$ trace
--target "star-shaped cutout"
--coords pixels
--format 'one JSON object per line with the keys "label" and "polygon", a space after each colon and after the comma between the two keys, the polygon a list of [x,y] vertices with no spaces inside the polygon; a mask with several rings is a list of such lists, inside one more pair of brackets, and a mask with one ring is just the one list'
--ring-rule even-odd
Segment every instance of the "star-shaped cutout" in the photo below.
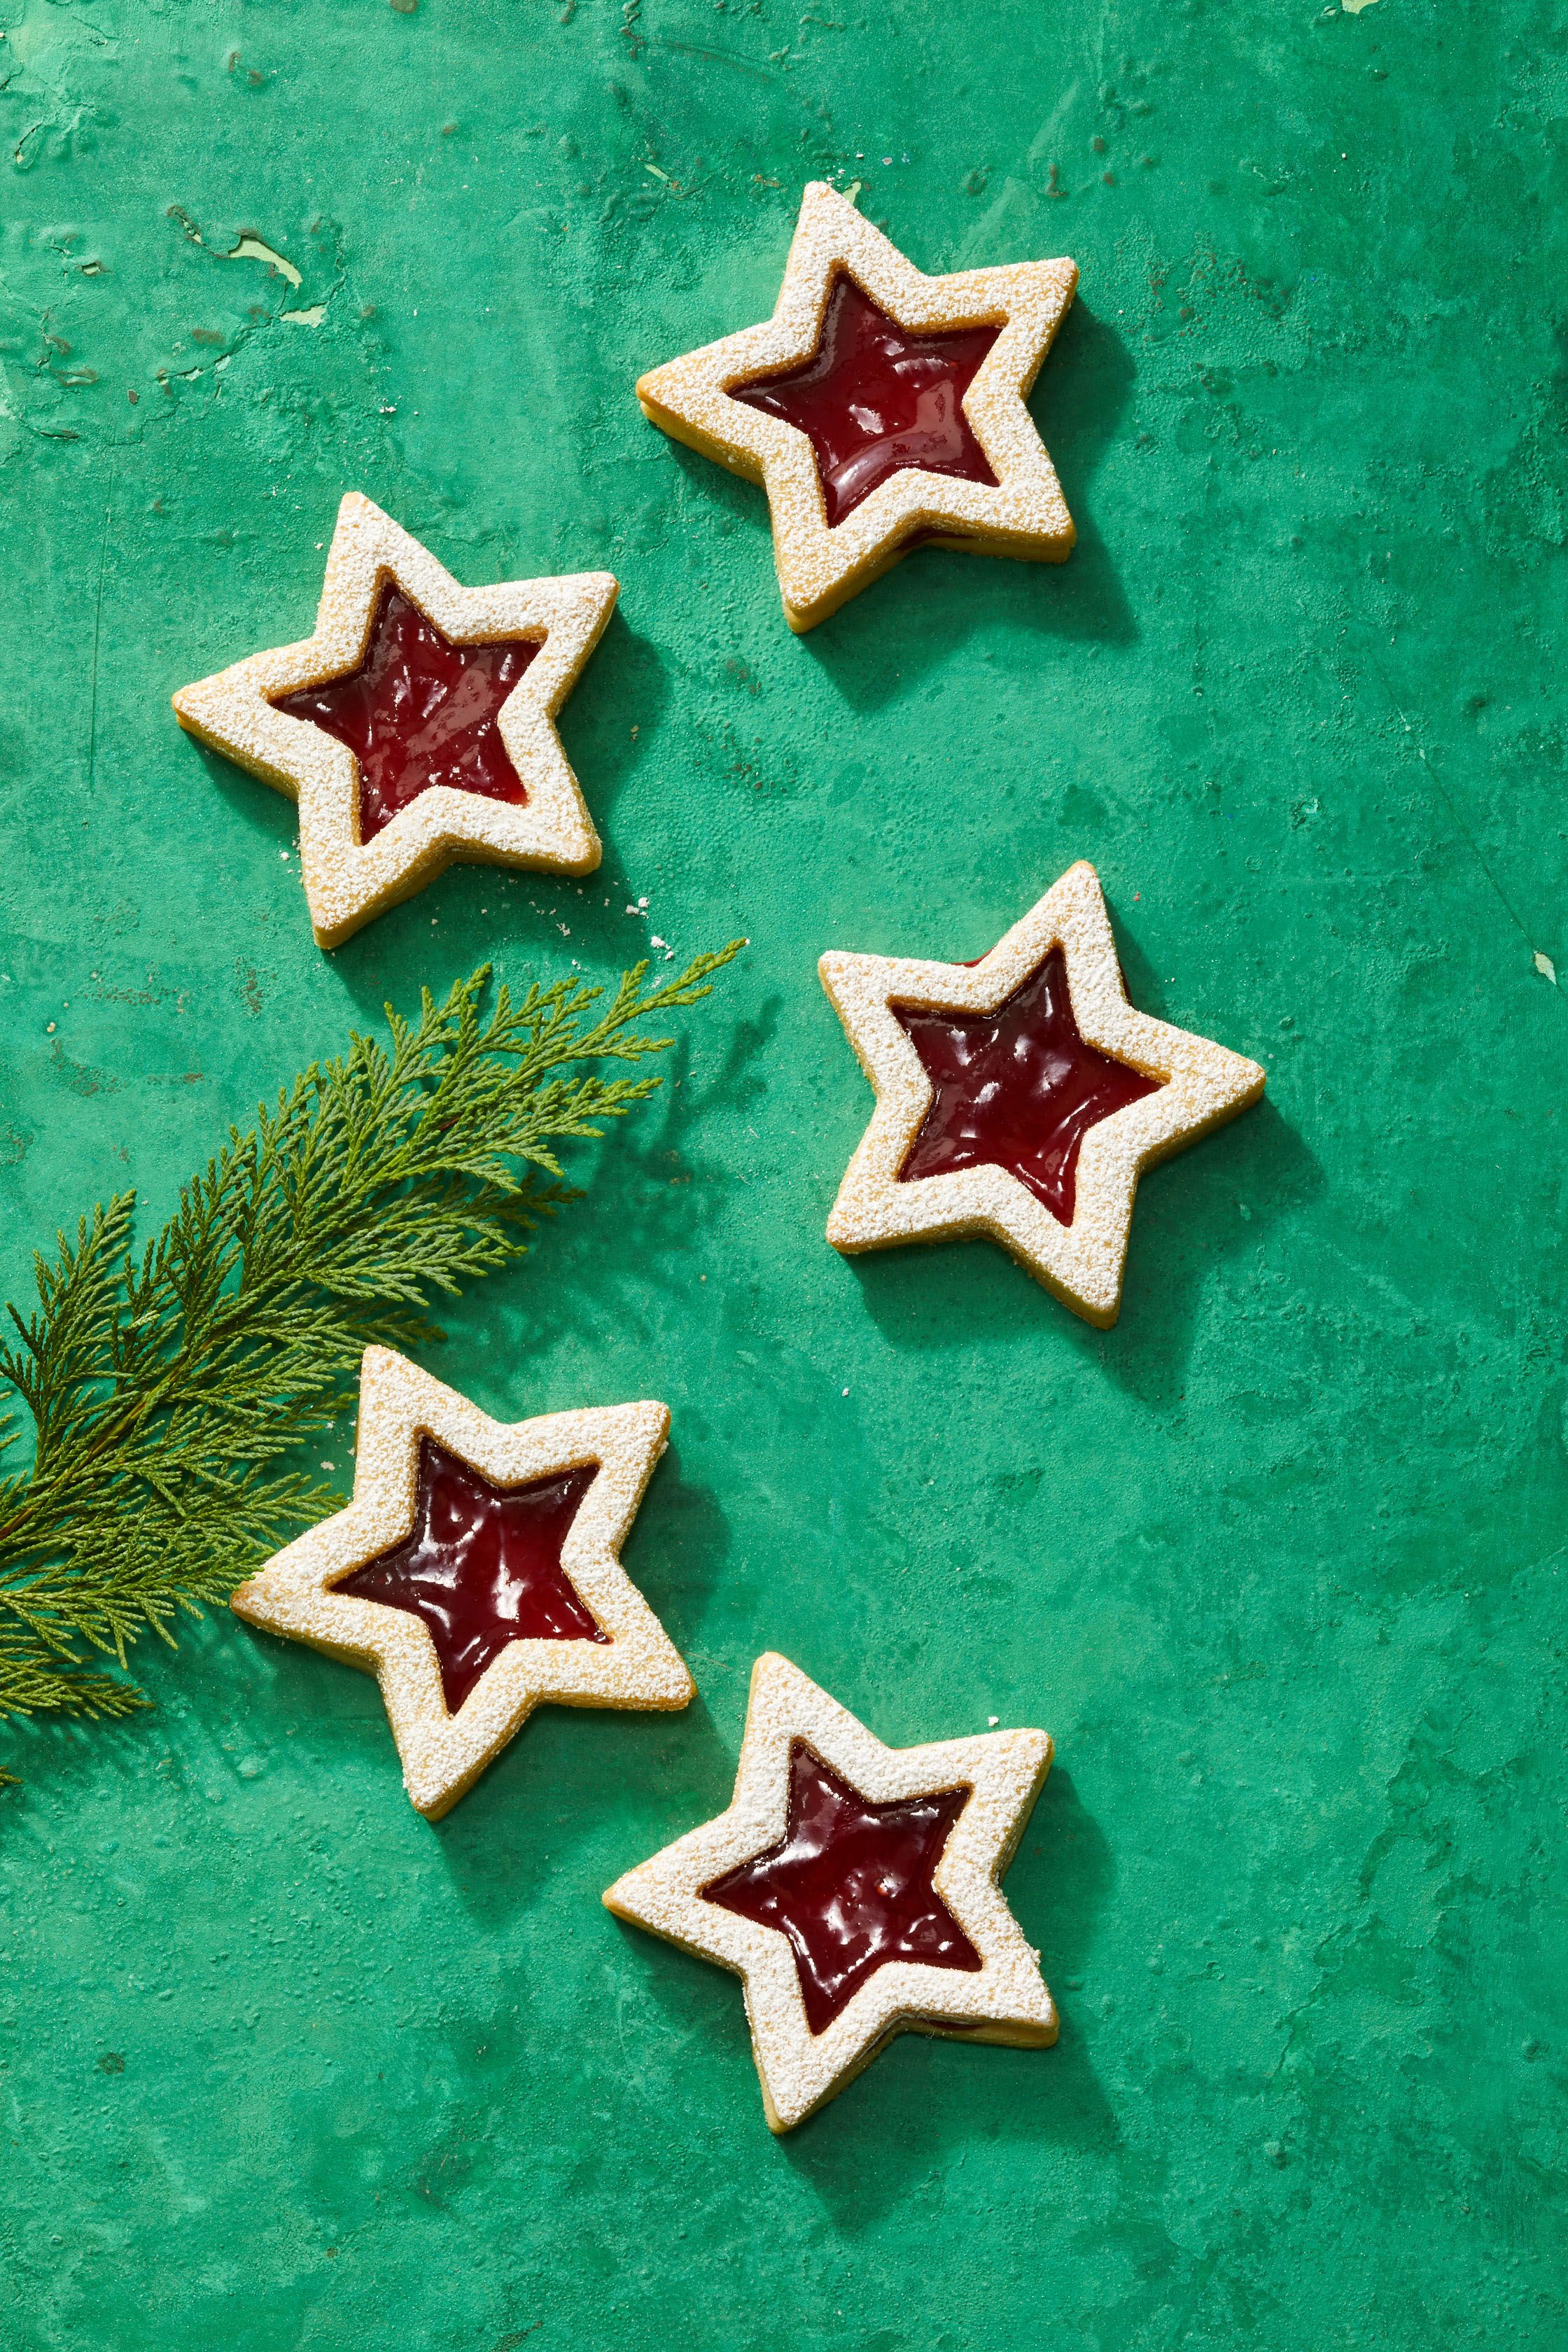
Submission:
{"label": "star-shaped cutout", "polygon": [[996,487],[996,479],[963,410],[963,399],[1001,331],[992,326],[925,336],[911,334],[879,309],[851,278],[841,273],[832,283],[816,356],[804,366],[736,386],[731,397],[788,423],[805,434],[816,456],[828,526],[836,529],[889,477],[911,467]]}
{"label": "star-shaped cutout", "polygon": [[1043,1731],[1004,1731],[903,1749],[889,1748],[786,1659],[766,1654],[756,1662],[733,1799],[729,1808],[622,1877],[603,1897],[613,1913],[741,1974],[768,2125],[787,2131],[832,2097],[900,2031],[1027,2046],[1054,2042],[1058,2026],[1050,1993],[998,1885],[1048,1769],[1053,1744]]}
{"label": "star-shaped cutout", "polygon": [[502,1489],[427,1436],[421,1439],[413,1529],[402,1542],[342,1580],[334,1590],[408,1611],[424,1622],[435,1646],[447,1710],[455,1716],[489,1665],[510,1643],[525,1639],[605,1642],[607,1638],[585,1608],[562,1567],[563,1545],[594,1479],[593,1470],[575,1470]]}
{"label": "star-shaped cutout", "polygon": [[299,803],[301,875],[317,942],[332,948],[458,858],[583,875],[598,866],[601,845],[552,722],[607,623],[618,589],[612,575],[595,572],[466,589],[370,499],[353,492],[341,502],[313,635],[251,656],[173,697],[182,727]]}
{"label": "star-shaped cutout", "polygon": [[980,1233],[991,1234],[1073,1311],[1104,1328],[1119,1313],[1133,1199],[1142,1172],[1236,1115],[1263,1093],[1265,1070],[1242,1055],[1140,1013],[1128,1003],[1102,894],[1093,866],[1079,862],[981,961],[971,965],[833,952],[820,959],[820,976],[879,1097],[874,1116],[844,1178],[827,1225],[827,1239],[845,1254]]}
{"label": "star-shaped cutout", "polygon": [[636,387],[645,414],[668,433],[766,488],[772,511],[776,564],[787,621],[798,633],[813,627],[925,539],[963,550],[1062,562],[1076,537],[1055,471],[1024,403],[1077,286],[1077,266],[1064,258],[926,277],[826,183],[807,184],[773,318],[652,370]]}
{"label": "star-shaped cutout", "polygon": [[618,1550],[667,1440],[668,1409],[654,1402],[563,1412],[510,1425],[497,1423],[395,1351],[372,1347],[363,1360],[353,1499],[348,1507],[289,1544],[232,1597],[236,1612],[248,1621],[377,1674],[413,1804],[428,1819],[438,1819],[468,1788],[541,1702],[639,1709],[684,1707],[694,1687],[677,1651],[619,1563]]}
{"label": "star-shaped cutout", "polygon": [[793,1948],[809,2028],[820,2036],[879,1967],[898,1959],[977,1972],[984,1963],[934,1887],[934,1874],[969,1793],[962,1788],[873,1805],[798,1739],[791,1750],[789,1811],[782,1843],[705,1886],[704,1900],[785,1934]]}

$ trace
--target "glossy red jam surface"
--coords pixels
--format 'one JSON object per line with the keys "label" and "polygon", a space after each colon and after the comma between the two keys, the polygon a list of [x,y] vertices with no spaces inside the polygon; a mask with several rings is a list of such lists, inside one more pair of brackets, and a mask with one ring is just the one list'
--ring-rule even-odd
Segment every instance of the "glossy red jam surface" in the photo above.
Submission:
{"label": "glossy red jam surface", "polygon": [[405,1540],[338,1583],[336,1591],[408,1611],[425,1622],[435,1643],[447,1710],[455,1714],[489,1664],[510,1642],[526,1639],[607,1641],[561,1569],[562,1547],[595,1474],[591,1467],[544,1478],[511,1489],[500,1488],[426,1435],[421,1442],[414,1528]]}
{"label": "glossy red jam surface", "polygon": [[1074,1218],[1078,1159],[1085,1134],[1099,1122],[1158,1089],[1158,1083],[1084,1042],[1072,1013],[1063,952],[1058,947],[999,1009],[991,1014],[960,1014],[891,1007],[914,1045],[936,1091],[900,1176],[906,1182],[984,1164],[1001,1165],[1019,1179],[1064,1225]]}
{"label": "glossy red jam surface", "polygon": [[792,1747],[787,1831],[784,1842],[703,1888],[706,1901],[785,1934],[793,1948],[810,2031],[822,2033],[879,1967],[900,1959],[975,1973],[983,1961],[933,1887],[933,1874],[971,1791],[965,1787],[880,1804],[870,1803],[802,1742]]}
{"label": "glossy red jam surface", "polygon": [[997,480],[963,410],[963,398],[997,337],[994,327],[930,334],[910,332],[888,317],[847,274],[839,274],[829,296],[817,352],[808,362],[783,373],[753,379],[732,391],[731,396],[805,431],[815,450],[830,527],[837,525],[893,473],[912,467],[994,487]]}
{"label": "glossy red jam surface", "polygon": [[279,699],[278,709],[321,727],[353,751],[360,770],[360,839],[368,842],[428,788],[442,784],[495,800],[521,804],[527,796],[496,726],[498,713],[540,648],[533,641],[510,640],[469,646],[454,644],[394,586],[381,594],[363,660],[355,672]]}

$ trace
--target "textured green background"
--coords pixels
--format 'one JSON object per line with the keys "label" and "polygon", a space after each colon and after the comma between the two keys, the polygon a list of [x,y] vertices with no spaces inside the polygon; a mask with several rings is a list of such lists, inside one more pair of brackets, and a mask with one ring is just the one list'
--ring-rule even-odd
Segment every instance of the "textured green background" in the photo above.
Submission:
{"label": "textured green background", "polygon": [[[4,65],[2,1278],[19,1295],[35,1243],[128,1180],[157,1212],[233,1116],[357,1021],[493,953],[510,976],[618,970],[650,925],[683,951],[747,930],[752,951],[689,1034],[681,1087],[606,1145],[587,1200],[454,1322],[435,1367],[501,1415],[656,1393],[676,1434],[626,1555],[700,1685],[682,1717],[544,1713],[442,1826],[412,1814],[371,1680],[218,1620],[149,1666],[161,1711],[118,1732],[16,1738],[26,1786],[0,1808],[0,2136],[7,2352],[845,2347],[865,2351],[1558,2347],[1564,2342],[1562,1822],[1563,1013],[1563,32],[1547,6],[1242,5],[784,0],[311,0],[258,6],[7,0]],[[599,1890],[727,1796],[752,1655],[784,1650],[894,1742],[1019,1721],[1050,1727],[1060,1757],[1008,1885],[1064,2011],[1059,2047],[1034,2055],[908,2042],[788,2142],[765,2133],[735,1983],[609,1919]],[[813,971],[826,945],[973,957],[1076,856],[1099,864],[1138,1002],[1268,1062],[1268,1103],[1148,1182],[1119,1328],[1093,1335],[986,1244],[842,1263],[820,1230],[869,1098]],[[607,564],[625,593],[563,727],[607,846],[586,889],[458,871],[329,960],[310,944],[285,803],[195,750],[167,714],[173,687],[309,626],[337,499],[369,491],[468,581]],[[760,497],[642,424],[634,375],[771,306],[802,180],[831,173],[928,268],[1070,251],[1084,280],[1034,403],[1081,533],[1061,571],[924,552],[804,642],[780,617]],[[222,254],[247,230],[290,258],[301,287]]]}

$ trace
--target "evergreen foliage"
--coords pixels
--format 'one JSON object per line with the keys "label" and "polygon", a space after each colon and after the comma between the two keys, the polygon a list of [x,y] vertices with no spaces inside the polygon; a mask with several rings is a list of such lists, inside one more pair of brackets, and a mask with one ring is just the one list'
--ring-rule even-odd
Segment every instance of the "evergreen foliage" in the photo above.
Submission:
{"label": "evergreen foliage", "polygon": [[[582,1066],[641,1062],[674,1041],[644,1034],[638,1024],[707,996],[711,975],[739,950],[739,940],[662,986],[646,987],[647,962],[624,974],[610,1006],[587,1023],[600,989],[572,978],[513,1001],[503,985],[485,1013],[488,965],[406,1023],[387,1007],[391,1046],[354,1034],[346,1055],[304,1071],[183,1189],[174,1216],[138,1255],[133,1245],[133,1192],[98,1206],[37,1270],[37,1305],[0,1344],[0,1373],[25,1402],[37,1430],[32,1468],[0,1480],[0,1717],[52,1709],[99,1721],[124,1716],[147,1703],[134,1685],[108,1672],[148,1628],[171,1643],[177,1614],[221,1600],[290,1533],[342,1505],[340,1497],[297,1466],[299,1450],[351,1409],[362,1349],[373,1340],[408,1349],[437,1337],[427,1305],[521,1256],[539,1219],[570,1198],[552,1145],[597,1133],[661,1084]],[[0,1418],[0,1446],[16,1442],[18,1421]]]}

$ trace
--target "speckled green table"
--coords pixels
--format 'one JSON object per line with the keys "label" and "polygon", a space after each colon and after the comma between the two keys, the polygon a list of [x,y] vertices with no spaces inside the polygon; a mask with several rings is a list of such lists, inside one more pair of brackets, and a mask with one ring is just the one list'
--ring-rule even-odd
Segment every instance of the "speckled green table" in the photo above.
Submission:
{"label": "speckled green table", "polygon": [[[679,1088],[604,1145],[589,1194],[520,1274],[475,1295],[432,1365],[502,1416],[655,1393],[676,1435],[626,1552],[700,1685],[683,1717],[543,1714],[438,1829],[409,1809],[372,1681],[218,1619],[149,1665],[160,1711],[118,1732],[12,1738],[26,1786],[0,1803],[0,2340],[9,2352],[1015,2352],[1556,2350],[1563,2342],[1562,1767],[1564,920],[1561,28],[1539,7],[1280,6],[743,0],[310,0],[257,6],[7,0],[4,63],[2,1277],[20,1296],[35,1244],[128,1180],[156,1215],[233,1117],[353,1024],[493,955],[510,976],[619,970],[650,925],[683,950],[749,931],[750,955],[689,1034]],[[1052,1730],[1059,1759],[1008,1884],[1064,2012],[1059,2046],[1030,2054],[908,2041],[789,2141],[765,2132],[735,1982],[610,1919],[603,1886],[727,1796],[752,1656],[779,1647],[896,1742],[1021,1721]],[[1100,866],[1137,1001],[1267,1062],[1268,1102],[1145,1184],[1120,1327],[1094,1335],[984,1244],[841,1262],[821,1228],[869,1099],[813,971],[826,945],[972,957],[1077,856]],[[351,486],[376,497],[467,581],[607,565],[624,596],[563,726],[607,848],[588,888],[458,870],[329,960],[310,944],[285,803],[179,736],[170,689],[309,624],[337,498]],[[1034,399],[1081,533],[1060,571],[924,552],[805,641],[782,624],[760,497],[640,421],[636,373],[770,307],[802,181],[832,173],[928,268],[1070,252],[1083,288]],[[233,247],[246,231],[290,262],[297,288]]]}

